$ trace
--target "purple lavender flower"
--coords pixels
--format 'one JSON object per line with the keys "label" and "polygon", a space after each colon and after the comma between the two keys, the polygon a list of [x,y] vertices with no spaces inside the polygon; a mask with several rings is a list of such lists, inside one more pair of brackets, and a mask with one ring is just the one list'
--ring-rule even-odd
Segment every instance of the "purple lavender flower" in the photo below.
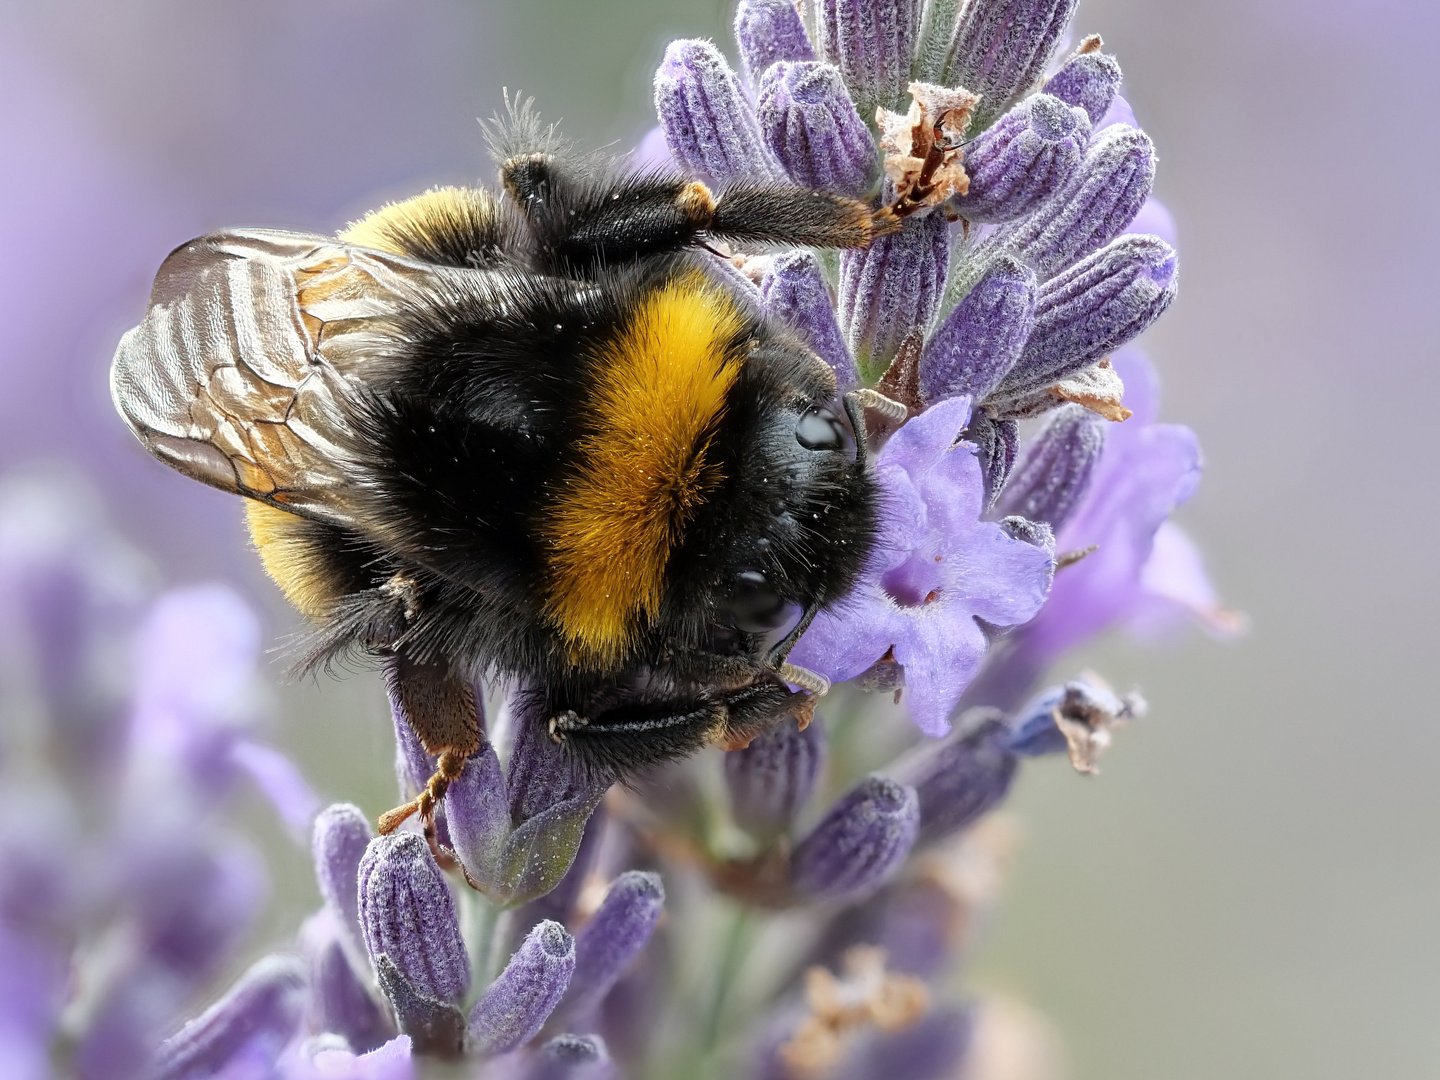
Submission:
{"label": "purple lavender flower", "polygon": [[839,682],[856,677],[889,653],[904,670],[905,697],[913,721],[927,734],[942,734],[949,729],[949,715],[983,660],[988,642],[979,620],[992,627],[1012,626],[1032,619],[1046,598],[1053,567],[1051,550],[1011,538],[997,523],[980,520],[985,489],[978,462],[969,445],[954,443],[969,418],[968,400],[952,398],[937,404],[903,426],[881,452],[876,471],[885,495],[880,540],[857,586],[843,603],[818,617],[791,653],[791,660]]}
{"label": "purple lavender flower", "polygon": [[823,719],[816,717],[802,731],[793,719],[783,721],[770,731],[759,736],[746,748],[725,755],[725,777],[734,818],[739,825],[758,837],[771,838],[788,829],[808,801],[825,762],[826,748]]}
{"label": "purple lavender flower", "polygon": [[801,186],[860,197],[870,190],[879,173],[879,161],[874,140],[847,93],[840,72],[832,65],[813,61],[781,62],[766,69],[759,83],[758,117],[767,146],[792,180]]}
{"label": "purple lavender flower", "polygon": [[966,145],[964,161],[969,183],[965,194],[953,196],[949,205],[967,220],[975,223],[1011,221],[1028,213],[1064,184],[1080,165],[1092,125],[1084,111],[1048,94],[1039,94],[1026,99],[999,118],[995,124]]}
{"label": "purple lavender flower", "polygon": [[832,808],[814,830],[797,845],[792,860],[792,881],[799,893],[819,900],[853,900],[874,892],[897,871],[915,841],[921,815],[915,789],[885,777],[875,775],[866,778]]}
{"label": "purple lavender flower", "polygon": [[502,1053],[520,1046],[534,1038],[563,997],[576,966],[576,942],[559,923],[545,922],[534,927],[496,980],[474,1006],[469,1016],[468,1036],[471,1046],[485,1053]]}
{"label": "purple lavender flower", "polygon": [[809,251],[799,251],[776,256],[762,283],[763,304],[766,315],[795,331],[807,345],[829,364],[835,373],[839,390],[845,393],[860,382],[856,364],[839,326],[830,296],[817,259]]}
{"label": "purple lavender flower", "polygon": [[815,52],[806,32],[797,6],[789,0],[740,0],[735,17],[734,31],[746,75],[751,85],[757,85],[763,73],[773,64],[783,61],[801,62],[815,60]]}
{"label": "purple lavender flower", "polygon": [[702,179],[722,185],[730,181],[751,176],[778,176],[780,171],[764,145],[759,125],[733,71],[714,45],[696,39],[671,42],[655,81],[655,102],[668,147],[678,163]]}

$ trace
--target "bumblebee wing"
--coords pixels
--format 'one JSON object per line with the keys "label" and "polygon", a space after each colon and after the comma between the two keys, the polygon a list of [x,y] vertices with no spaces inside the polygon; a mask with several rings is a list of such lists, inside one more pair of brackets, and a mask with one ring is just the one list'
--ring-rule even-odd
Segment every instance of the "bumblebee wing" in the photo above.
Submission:
{"label": "bumblebee wing", "polygon": [[363,389],[379,329],[402,305],[407,283],[431,273],[422,263],[310,235],[256,230],[217,232],[173,251],[158,272],[145,319],[121,339],[111,369],[111,391],[118,411],[153,456],[196,480],[305,516],[341,526],[354,525],[355,505],[347,474],[345,449],[352,435],[345,402]]}

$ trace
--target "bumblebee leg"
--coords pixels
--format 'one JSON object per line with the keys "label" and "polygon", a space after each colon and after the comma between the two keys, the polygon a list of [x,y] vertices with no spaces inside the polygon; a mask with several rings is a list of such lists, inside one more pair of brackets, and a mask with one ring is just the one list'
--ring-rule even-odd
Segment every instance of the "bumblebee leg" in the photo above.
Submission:
{"label": "bumblebee leg", "polygon": [[436,770],[415,799],[380,816],[378,825],[381,835],[391,832],[416,812],[421,814],[426,838],[438,858],[442,858],[435,832],[433,812],[451,783],[461,776],[466,759],[480,748],[482,735],[472,686],[443,665],[417,662],[401,651],[391,656],[385,667],[386,684],[392,701],[416,735],[426,752],[437,756]]}
{"label": "bumblebee leg", "polygon": [[890,210],[874,211],[865,203],[837,195],[771,182],[740,182],[715,195],[705,184],[671,175],[645,175],[596,179],[571,172],[546,153],[513,156],[501,166],[502,185],[527,219],[542,262],[554,269],[627,261],[643,255],[678,250],[697,243],[702,233],[742,242],[853,248],[867,245],[873,237],[900,227]]}

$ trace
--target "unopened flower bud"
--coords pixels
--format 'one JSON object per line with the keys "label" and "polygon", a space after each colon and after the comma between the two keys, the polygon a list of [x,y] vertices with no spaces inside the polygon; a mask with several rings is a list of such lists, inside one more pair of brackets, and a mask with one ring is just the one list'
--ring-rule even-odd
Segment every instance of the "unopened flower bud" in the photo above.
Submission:
{"label": "unopened flower bud", "polygon": [[792,882],[799,892],[816,899],[853,900],[875,891],[899,868],[915,841],[919,822],[919,806],[914,788],[880,775],[871,775],[844,796],[806,838],[797,845],[792,858]]}
{"label": "unopened flower bud", "polygon": [[495,1054],[506,1052],[526,1043],[538,1033],[565,993],[576,965],[575,939],[558,923],[547,920],[534,927],[504,969],[471,1010],[468,1026],[468,1037],[471,1047],[482,1053]]}
{"label": "unopened flower bud", "polygon": [[373,965],[384,954],[422,995],[442,1001],[459,1001],[470,986],[469,963],[447,884],[424,839],[419,834],[404,832],[377,837],[370,842],[359,867],[359,914],[366,949]]}
{"label": "unopened flower bud", "polygon": [[1114,56],[1095,51],[1072,56],[1045,84],[1044,91],[1071,105],[1084,109],[1092,124],[1098,124],[1116,98],[1122,79],[1120,66]]}
{"label": "unopened flower bud", "polygon": [[1148,328],[1168,306],[1176,293],[1176,252],[1157,237],[1126,234],[1042,285],[1037,295],[1034,326],[1020,358],[990,399],[1005,414],[1004,405],[1054,384],[1114,351]]}
{"label": "unopened flower bud", "polygon": [[492,878],[492,898],[511,904],[540,897],[555,887],[573,863],[585,833],[585,825],[609,785],[608,777],[598,776],[579,759],[549,738],[540,719],[542,701],[518,699],[515,741],[511,751],[506,784],[513,827]]}
{"label": "unopened flower bud", "polygon": [[614,1075],[614,1068],[603,1039],[597,1034],[562,1034],[551,1039],[537,1050],[530,1070],[524,1080],[606,1080]]}
{"label": "unopened flower bud", "polygon": [[1012,420],[994,419],[986,408],[975,412],[963,435],[964,439],[976,446],[984,480],[984,493],[982,508],[987,511],[994,505],[997,497],[1006,484],[1019,450],[1018,425]]}
{"label": "unopened flower bud", "polygon": [[1028,216],[1003,227],[976,247],[976,252],[1008,250],[1033,267],[1042,282],[1119,236],[1136,216],[1153,186],[1155,163],[1154,146],[1144,131],[1118,124],[1094,135],[1083,160],[1063,185]]}
{"label": "unopened flower bud", "polygon": [[797,7],[791,0],[741,0],[735,16],[734,31],[744,71],[752,85],[757,85],[762,75],[772,64],[782,61],[810,61],[817,57],[806,32]]}
{"label": "unopened flower bud", "polygon": [[960,85],[982,96],[974,121],[975,129],[984,129],[1019,96],[1029,91],[1039,81],[1079,0],[969,0],[960,17],[945,74],[945,85]]}
{"label": "unopened flower bud", "polygon": [[991,261],[973,287],[945,317],[930,338],[921,357],[919,371],[921,392],[927,403],[968,394],[975,403],[983,402],[1012,368],[1020,356],[1033,327],[1037,285],[1034,273],[1016,258],[1002,255]]}
{"label": "unopened flower bud", "polygon": [[357,887],[359,867],[368,845],[374,834],[367,817],[353,804],[333,804],[316,816],[312,836],[312,849],[317,879],[322,897],[337,914],[346,933],[350,934],[355,947],[363,949],[363,936],[360,925]]}
{"label": "unopened flower bud", "polygon": [[342,1036],[350,1049],[357,1053],[368,1052],[395,1035],[394,1027],[353,966],[338,913],[326,907],[306,921],[301,931],[301,943],[309,964],[309,1026],[312,1031],[333,1033]]}
{"label": "unopened flower bud", "polygon": [[842,253],[839,292],[839,320],[866,382],[878,378],[897,354],[905,338],[916,331],[924,331],[936,310],[947,274],[949,255],[949,225],[942,212],[907,217],[901,231],[877,237],[867,248],[846,250]]}
{"label": "unopened flower bud", "polygon": [[825,761],[826,747],[823,721],[817,716],[802,732],[793,718],[786,719],[753,740],[745,749],[732,751],[724,755],[724,773],[735,822],[758,838],[769,839],[787,830],[807,803]]}
{"label": "unopened flower bud", "polygon": [[859,380],[854,359],[840,329],[818,261],[812,252],[803,249],[776,256],[762,284],[765,315],[789,327],[835,371],[839,392],[843,393],[857,386]]}
{"label": "unopened flower bud", "polygon": [[894,110],[906,100],[920,19],[921,0],[820,0],[817,19],[822,57],[839,68],[862,116],[872,116],[876,106]]}
{"label": "unopened flower bud", "polygon": [[1002,801],[1007,794],[1019,760],[1007,747],[1010,731],[1000,719],[989,719],[973,730],[952,735],[940,743],[924,746],[902,766],[902,776],[914,786],[919,806],[919,841],[929,843],[967,827]]}
{"label": "unopened flower bud", "polygon": [[664,890],[660,877],[654,873],[630,871],[620,875],[612,884],[600,906],[575,937],[575,967],[563,1005],[565,1016],[580,1017],[599,1004],[649,940],[659,919],[664,901]]}
{"label": "unopened flower bud", "polygon": [[798,185],[858,197],[867,194],[880,170],[875,141],[849,96],[839,70],[829,63],[813,62],[780,62],[767,69],[760,81],[757,110],[763,136],[771,152]]}
{"label": "unopened flower bud", "polygon": [[966,194],[953,196],[949,205],[971,222],[1007,222],[1030,212],[1069,179],[1083,159],[1091,125],[1083,110],[1069,105],[1048,94],[1037,94],[1023,100],[964,148],[964,166],[970,182]]}
{"label": "unopened flower bud", "polygon": [[745,178],[778,178],[780,170],[766,150],[754,112],[742,91],[737,77],[714,44],[694,39],[671,41],[655,79],[655,104],[669,149],[678,163],[701,179],[722,185]]}
{"label": "unopened flower bud", "polygon": [[995,506],[997,516],[1016,515],[1034,521],[1043,521],[1058,533],[1086,491],[1105,443],[1108,422],[1080,405],[1066,405],[1052,414],[1043,430],[1030,441]]}
{"label": "unopened flower bud", "polygon": [[454,850],[472,881],[483,889],[491,883],[510,834],[511,822],[504,777],[493,745],[487,741],[476,754],[468,759],[458,780],[451,782],[444,797],[447,821]]}
{"label": "unopened flower bud", "polygon": [[263,1059],[273,1060],[298,1030],[305,1010],[305,973],[298,959],[270,955],[250,967],[221,999],[162,1044],[151,1076],[161,1080],[186,1080],[193,1077],[217,1075],[240,1052],[250,1047]]}
{"label": "unopened flower bud", "polygon": [[1109,744],[1113,728],[1145,714],[1147,704],[1137,692],[1118,697],[1103,681],[1093,674],[1083,674],[1060,687],[1053,687],[1041,692],[1019,709],[1011,721],[1007,745],[1014,753],[1024,756],[1038,756],[1055,753],[1067,753],[1073,766],[1081,772],[1095,772],[1095,760]]}

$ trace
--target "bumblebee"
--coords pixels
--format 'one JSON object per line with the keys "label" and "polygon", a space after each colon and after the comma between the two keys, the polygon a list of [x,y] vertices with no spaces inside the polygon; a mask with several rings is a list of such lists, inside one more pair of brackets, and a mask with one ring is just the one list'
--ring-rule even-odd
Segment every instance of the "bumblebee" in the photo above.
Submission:
{"label": "bumblebee", "polygon": [[833,371],[790,332],[766,320],[722,266],[709,242],[858,247],[892,225],[863,202],[774,183],[738,182],[718,192],[678,175],[624,172],[522,132],[499,152],[501,190],[441,188],[372,213],[334,238],[246,228],[212,233],[176,249],[160,267],[144,320],[120,340],[110,377],[115,406],[152,456],[194,479],[246,497],[250,530],[266,570],[314,625],[302,664],[316,665],[353,652],[381,663],[393,698],[438,766],[418,799],[381,817],[386,832],[418,810],[429,828],[435,804],[483,742],[473,689],[481,678],[506,677],[534,694],[550,735],[609,781],[712,743],[736,748],[785,715],[807,717],[826,680],[784,660],[815,614],[850,589],[873,543],[877,493],[869,468],[863,410],[895,405],[868,389],[838,397]]}

